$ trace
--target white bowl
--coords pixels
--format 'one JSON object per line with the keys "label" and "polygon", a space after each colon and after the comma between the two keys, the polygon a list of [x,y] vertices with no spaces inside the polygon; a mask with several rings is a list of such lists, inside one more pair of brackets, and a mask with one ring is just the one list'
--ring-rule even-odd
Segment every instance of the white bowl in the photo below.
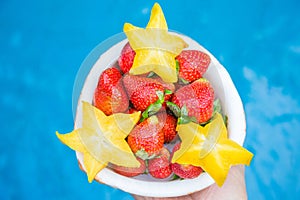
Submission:
{"label": "white bowl", "polygon": [[[214,183],[214,181],[207,173],[203,173],[198,177],[194,179],[190,179],[169,181],[156,181],[148,176],[143,175],[135,178],[131,178],[120,175],[108,168],[105,168],[97,174],[95,178],[98,182],[103,183],[130,193],[143,196],[160,197],[172,197],[186,195],[203,189]],[[211,60],[210,66],[204,76],[206,78],[210,81],[215,91],[216,96],[220,99],[223,111],[228,117],[228,128],[229,138],[241,145],[243,144],[246,133],[246,127],[244,109],[239,95],[227,71],[217,60],[213,55],[195,41],[188,37],[180,34],[177,34],[181,37],[189,44],[188,49],[196,49],[206,53],[210,56]],[[93,95],[95,89],[100,75],[103,70],[111,66],[118,58],[123,47],[127,43],[127,39],[123,38],[121,41],[117,42],[101,55],[91,68],[82,88],[78,101],[75,122],[75,128],[81,127],[82,120],[81,103],[82,101],[86,101],[92,103]],[[85,170],[83,163],[83,156],[80,152],[76,152],[77,159],[83,170]]]}

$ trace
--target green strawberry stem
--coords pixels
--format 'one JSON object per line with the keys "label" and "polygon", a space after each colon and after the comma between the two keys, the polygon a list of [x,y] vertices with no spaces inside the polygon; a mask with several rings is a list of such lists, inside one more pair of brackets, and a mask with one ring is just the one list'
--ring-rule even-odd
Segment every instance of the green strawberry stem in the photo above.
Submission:
{"label": "green strawberry stem", "polygon": [[190,83],[190,82],[186,80],[183,78],[179,78],[180,82],[180,84],[183,83],[181,84],[186,85]]}
{"label": "green strawberry stem", "polygon": [[157,113],[162,108],[162,104],[164,103],[165,94],[166,95],[172,94],[172,91],[168,90],[165,90],[164,93],[160,91],[156,91],[156,95],[158,96],[158,100],[152,104],[148,106],[144,112],[142,114],[142,118],[141,116],[140,122],[144,121],[147,118]]}
{"label": "green strawberry stem", "polygon": [[165,89],[164,92],[165,95],[169,95],[172,94],[172,91],[167,89]]}
{"label": "green strawberry stem", "polygon": [[176,65],[176,67],[177,77],[179,73],[180,64],[179,66],[179,61],[175,59]]}
{"label": "green strawberry stem", "polygon": [[152,78],[157,75],[155,73],[151,71],[150,73],[149,71],[149,75],[148,73],[147,78]]}
{"label": "green strawberry stem", "polygon": [[214,105],[214,109],[213,116],[217,113],[220,113],[222,115],[224,123],[225,123],[225,124],[227,128],[227,123],[228,119],[227,115],[223,114],[222,109],[221,103],[219,99],[216,99],[213,104]]}
{"label": "green strawberry stem", "polygon": [[160,91],[156,91],[157,97],[158,95],[158,100],[155,102],[158,102],[162,104],[164,101],[164,93]]}
{"label": "green strawberry stem", "polygon": [[222,109],[221,104],[219,99],[216,99],[214,102],[214,111],[212,117],[208,121],[201,123],[198,122],[196,118],[192,116],[188,116],[188,110],[186,106],[185,105],[180,108],[179,106],[172,102],[168,102],[166,103],[168,107],[178,119],[177,124],[185,124],[191,122],[197,123],[201,125],[202,126],[204,126],[210,122],[214,117],[216,113],[220,113],[223,117],[224,122],[227,126],[227,121],[228,117],[222,113]]}
{"label": "green strawberry stem", "polygon": [[161,103],[156,101],[156,102],[147,107],[147,108],[142,114],[142,119],[141,117],[140,122],[144,121],[144,120],[150,116],[155,114],[156,113],[161,109],[162,105]]}
{"label": "green strawberry stem", "polygon": [[192,121],[197,123],[197,121],[195,117],[192,117],[188,116],[188,110],[186,106],[185,105],[181,108],[177,105],[172,102],[167,102],[167,105],[168,107],[178,119],[177,124],[184,124],[188,123]]}
{"label": "green strawberry stem", "polygon": [[149,155],[144,149],[141,149],[139,150],[135,153],[135,155],[143,160],[146,160],[154,158],[158,155],[154,154],[150,156]]}
{"label": "green strawberry stem", "polygon": [[214,113],[218,112],[221,113],[221,104],[219,99],[216,99],[213,104],[214,108]]}
{"label": "green strawberry stem", "polygon": [[181,113],[179,106],[172,102],[167,101],[169,102],[165,103],[167,104],[167,106],[173,113],[177,118],[180,117]]}
{"label": "green strawberry stem", "polygon": [[172,181],[177,180],[183,180],[185,179],[178,176],[179,175],[174,174],[172,177],[171,181],[172,179]]}

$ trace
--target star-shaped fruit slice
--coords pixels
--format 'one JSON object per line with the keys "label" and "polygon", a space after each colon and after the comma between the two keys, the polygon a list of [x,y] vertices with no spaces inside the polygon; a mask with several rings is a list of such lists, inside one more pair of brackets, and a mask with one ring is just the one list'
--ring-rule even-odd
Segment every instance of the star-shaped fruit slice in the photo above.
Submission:
{"label": "star-shaped fruit slice", "polygon": [[155,72],[159,76],[166,82],[177,82],[177,77],[176,64],[175,57],[180,54],[181,51],[188,46],[183,39],[176,35],[169,33],[166,21],[162,10],[159,4],[155,3],[152,9],[150,19],[145,29],[134,26],[126,22],[123,29],[128,39],[131,46],[136,53],[133,64],[129,72],[130,74],[135,75],[144,74],[150,72]]}
{"label": "star-shaped fruit slice", "polygon": [[188,164],[201,167],[205,171],[214,179],[218,186],[222,186],[232,165],[241,164],[249,165],[252,158],[253,154],[232,140],[229,139],[227,135],[227,129],[220,113],[216,113],[214,119],[209,123],[203,127],[200,125],[192,122],[185,124],[178,124],[177,129],[178,133],[182,142],[179,150],[175,152],[172,161],[173,163]]}
{"label": "star-shaped fruit slice", "polygon": [[65,144],[74,150],[83,153],[83,163],[88,177],[88,181],[91,183],[99,171],[106,167],[109,162],[119,166],[132,167],[139,167],[140,164],[132,152],[125,139],[140,118],[140,112],[136,112],[131,114],[118,113],[107,116],[101,111],[87,102],[82,102],[82,127],[72,131],[71,133],[65,134],[56,133],[57,137]]}

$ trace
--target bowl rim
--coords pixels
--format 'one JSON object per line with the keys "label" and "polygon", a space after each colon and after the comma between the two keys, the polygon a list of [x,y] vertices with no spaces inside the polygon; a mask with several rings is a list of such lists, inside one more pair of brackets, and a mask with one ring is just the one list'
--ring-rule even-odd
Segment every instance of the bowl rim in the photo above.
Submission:
{"label": "bowl rim", "polygon": [[[120,175],[107,168],[105,168],[96,175],[95,180],[99,182],[122,190],[129,193],[143,196],[158,197],[175,197],[190,194],[203,189],[213,184],[214,180],[206,173],[202,173],[199,177],[193,179],[177,180],[165,182],[148,181],[131,178]],[[244,109],[241,99],[233,82],[229,74],[216,58],[206,49],[196,41],[187,36],[182,34],[174,33],[183,38],[189,45],[188,49],[196,49],[206,53],[211,57],[211,62],[207,71],[204,76],[206,78],[212,83],[213,87],[225,91],[221,98],[231,101],[225,102],[220,99],[224,113],[228,116],[228,132],[229,138],[233,140],[242,146],[246,135],[246,125]],[[79,127],[81,122],[81,101],[87,101],[91,103],[94,91],[91,87],[89,81],[92,80],[98,80],[100,73],[106,68],[110,66],[114,63],[107,60],[112,60],[115,62],[120,54],[122,48],[129,40],[120,37],[120,41],[112,46],[102,54],[98,55],[99,57],[90,70],[86,77],[78,99],[75,120],[75,128]],[[82,153],[76,151],[76,155],[81,169],[85,171]],[[221,84],[210,80],[210,79],[216,75],[220,77]],[[94,82],[92,87],[96,88]],[[114,59],[110,56],[114,55]],[[98,66],[101,64],[105,64],[102,66]],[[94,71],[99,70],[98,73]]]}

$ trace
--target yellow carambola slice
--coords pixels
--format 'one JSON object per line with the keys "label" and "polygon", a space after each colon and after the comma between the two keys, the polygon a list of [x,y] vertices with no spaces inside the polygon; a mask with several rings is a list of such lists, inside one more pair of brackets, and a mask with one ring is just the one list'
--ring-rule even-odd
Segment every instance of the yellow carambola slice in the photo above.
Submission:
{"label": "yellow carambola slice", "polygon": [[155,3],[152,9],[150,18],[146,28],[144,29],[134,26],[126,22],[123,29],[128,39],[131,46],[136,53],[133,64],[129,72],[130,74],[137,75],[146,73],[151,71],[156,73],[159,76],[166,82],[177,82],[178,78],[177,77],[175,57],[180,54],[181,51],[188,46],[181,38],[175,35],[168,33],[168,29],[166,21],[162,10],[158,3]]}
{"label": "yellow carambola slice", "polygon": [[57,137],[65,144],[74,150],[83,153],[83,160],[89,183],[93,180],[99,171],[106,167],[109,162],[118,165],[128,167],[139,167],[140,165],[125,139],[140,118],[140,112],[136,112],[131,114],[119,113],[107,116],[100,110],[86,102],[82,102],[82,128],[77,129],[67,134],[61,134],[56,132]]}
{"label": "yellow carambola slice", "polygon": [[218,186],[222,186],[232,165],[240,164],[244,164],[249,165],[252,158],[253,154],[232,140],[228,139],[227,130],[222,117],[218,112],[213,120],[209,123],[203,127],[195,123],[191,122],[187,124],[181,124],[177,126],[177,130],[181,140],[182,141],[180,149],[174,153],[172,160],[173,163],[188,164],[201,167],[205,171],[214,179]]}

